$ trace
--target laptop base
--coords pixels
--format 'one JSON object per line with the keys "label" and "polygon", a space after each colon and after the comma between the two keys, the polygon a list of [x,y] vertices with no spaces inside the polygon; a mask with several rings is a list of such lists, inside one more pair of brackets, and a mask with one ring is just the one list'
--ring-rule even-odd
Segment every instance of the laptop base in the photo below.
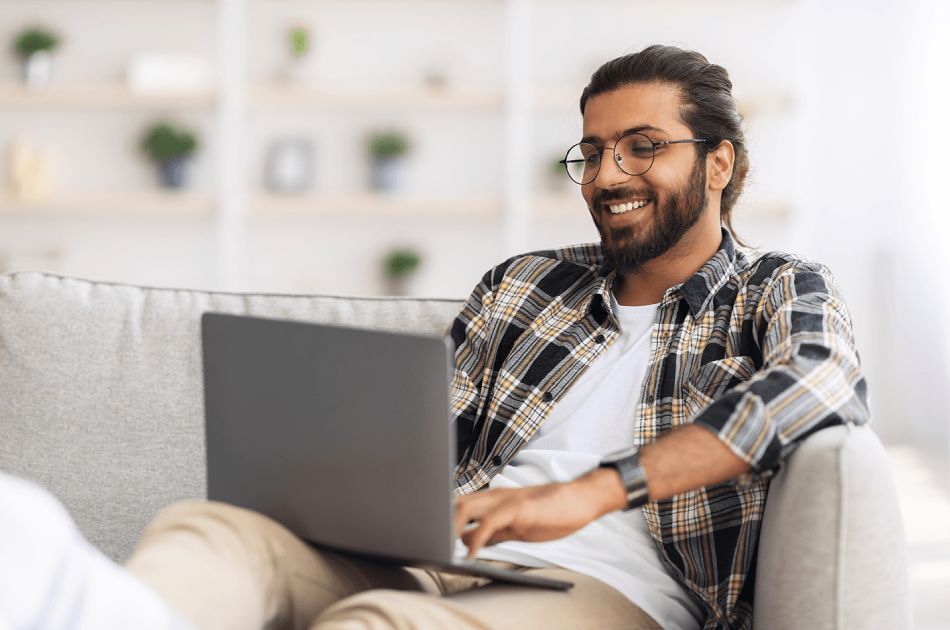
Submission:
{"label": "laptop base", "polygon": [[317,549],[374,563],[395,566],[409,566],[425,570],[461,575],[487,578],[498,582],[563,591],[570,589],[575,585],[571,582],[521,573],[513,570],[499,568],[476,560],[457,559],[450,563],[443,563],[427,561],[413,561],[342,550],[321,545],[308,541],[308,544]]}

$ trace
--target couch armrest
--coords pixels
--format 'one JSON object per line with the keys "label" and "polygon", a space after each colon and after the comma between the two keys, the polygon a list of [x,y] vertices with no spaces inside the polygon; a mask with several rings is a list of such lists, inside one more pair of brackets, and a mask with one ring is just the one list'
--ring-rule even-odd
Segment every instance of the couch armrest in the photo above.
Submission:
{"label": "couch armrest", "polygon": [[892,630],[910,627],[910,601],[906,542],[896,490],[882,443],[868,426],[844,425],[821,430],[804,441],[771,482],[762,526],[756,575],[754,625],[757,630],[826,629],[842,630],[848,628]]}

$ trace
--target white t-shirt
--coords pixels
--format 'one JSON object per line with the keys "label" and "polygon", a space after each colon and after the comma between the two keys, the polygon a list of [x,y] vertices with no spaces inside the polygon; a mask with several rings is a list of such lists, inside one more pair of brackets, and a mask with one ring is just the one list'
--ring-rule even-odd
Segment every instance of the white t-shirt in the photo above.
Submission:
{"label": "white t-shirt", "polygon": [[[633,446],[635,412],[649,361],[651,334],[658,305],[633,307],[619,306],[611,294],[611,305],[620,325],[621,333],[610,347],[590,366],[558,403],[525,446],[490,483],[490,487],[522,487],[573,480],[597,467],[603,456]],[[650,533],[642,509],[610,513],[569,536],[555,541],[540,543],[506,542],[480,550],[478,558],[514,562],[525,566],[565,568],[600,580],[622,593],[666,628],[697,629],[703,625],[704,613],[692,594],[671,576]],[[464,556],[468,551],[459,540],[455,554]]]}
{"label": "white t-shirt", "polygon": [[155,590],[135,576],[114,563],[86,541],[76,528],[63,506],[45,490],[26,481],[0,473],[0,630],[115,630],[133,628],[145,630],[195,630],[193,626],[178,615]]}

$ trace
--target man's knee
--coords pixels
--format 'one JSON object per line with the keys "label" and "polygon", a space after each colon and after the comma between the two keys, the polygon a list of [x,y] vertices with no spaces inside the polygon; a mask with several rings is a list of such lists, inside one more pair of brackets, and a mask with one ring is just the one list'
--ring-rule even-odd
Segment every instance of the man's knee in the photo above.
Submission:
{"label": "man's knee", "polygon": [[139,543],[140,547],[160,539],[170,537],[196,539],[211,547],[231,544],[240,540],[246,542],[247,538],[271,527],[269,520],[257,513],[223,503],[204,501],[184,501],[168,506],[158,513],[142,534]]}
{"label": "man's knee", "polygon": [[326,609],[313,623],[310,630],[488,630],[488,628],[447,599],[430,594],[393,590],[379,589],[365,592],[347,598]]}

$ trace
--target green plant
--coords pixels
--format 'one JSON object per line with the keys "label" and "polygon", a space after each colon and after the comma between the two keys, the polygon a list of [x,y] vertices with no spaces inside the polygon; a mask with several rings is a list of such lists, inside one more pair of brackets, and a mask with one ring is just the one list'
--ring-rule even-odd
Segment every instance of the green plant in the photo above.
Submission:
{"label": "green plant", "polygon": [[551,160],[551,169],[552,173],[558,176],[567,175],[567,171],[566,166],[563,162],[563,157],[558,156]]}
{"label": "green plant", "polygon": [[421,256],[416,251],[405,249],[398,249],[393,251],[385,257],[383,263],[386,275],[391,278],[398,278],[410,275],[417,270],[421,262]]}
{"label": "green plant", "polygon": [[13,47],[16,53],[24,57],[28,57],[37,52],[42,51],[52,52],[59,44],[60,40],[57,35],[48,30],[36,27],[31,27],[20,32],[15,38]]}
{"label": "green plant", "polygon": [[151,160],[161,163],[175,157],[194,153],[198,147],[198,143],[196,135],[188,129],[163,121],[152,126],[146,134],[141,143],[141,148]]}
{"label": "green plant", "polygon": [[373,157],[395,157],[404,155],[410,151],[410,143],[406,137],[396,132],[382,132],[374,134],[369,138],[368,145],[370,153]]}
{"label": "green plant", "polygon": [[307,30],[302,28],[295,28],[291,30],[290,39],[292,53],[296,56],[301,56],[307,51],[309,38]]}

